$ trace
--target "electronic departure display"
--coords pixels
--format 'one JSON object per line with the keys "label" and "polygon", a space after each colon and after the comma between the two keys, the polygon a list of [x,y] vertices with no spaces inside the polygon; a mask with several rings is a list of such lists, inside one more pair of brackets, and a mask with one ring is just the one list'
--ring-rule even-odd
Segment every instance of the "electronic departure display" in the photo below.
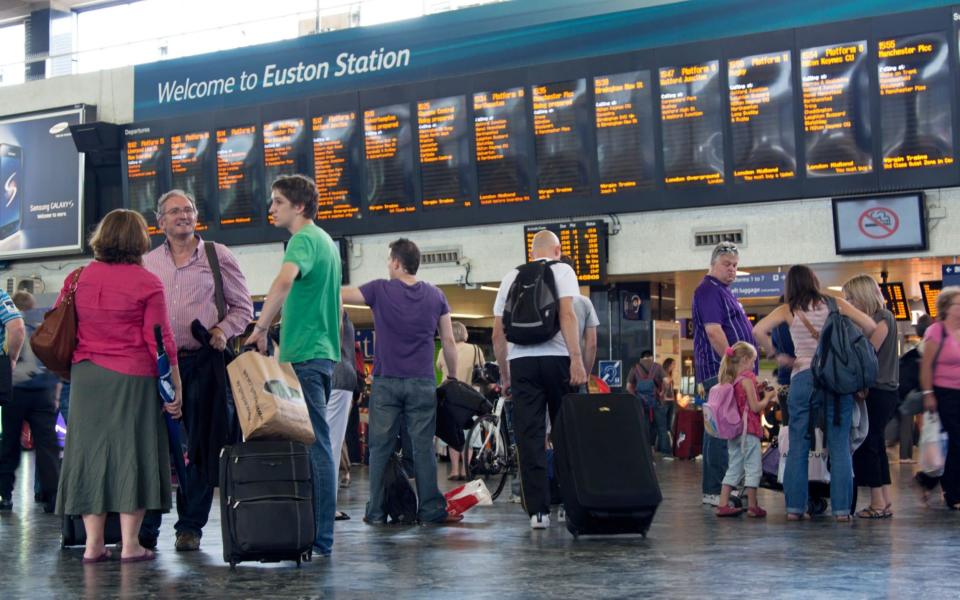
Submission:
{"label": "electronic departure display", "polygon": [[801,53],[801,72],[803,107],[803,125],[808,177],[870,173],[873,169],[872,142],[870,121],[866,41],[853,41],[846,43],[803,49]]}
{"label": "electronic departure display", "polygon": [[894,316],[896,320],[907,321],[911,321],[911,312],[908,304],[903,282],[889,282],[887,283],[881,283],[880,287],[886,302],[887,308]]}
{"label": "electronic departure display", "polygon": [[944,33],[932,33],[879,40],[878,45],[878,78],[879,82],[882,160],[884,169],[892,170],[951,165],[954,161],[951,106],[952,87],[953,83],[949,68],[949,47]]}
{"label": "electronic departure display", "polygon": [[[263,147],[264,177],[265,183],[269,186],[280,176],[305,172],[301,149],[307,134],[304,123],[304,119],[294,118],[268,122],[263,125]],[[269,195],[265,203],[269,207],[270,202]],[[273,219],[268,215],[268,221],[273,224]]]}
{"label": "electronic departure display", "polygon": [[528,167],[526,150],[528,138],[524,88],[518,87],[497,91],[477,93],[473,95],[474,129],[476,144],[476,164],[480,205],[484,206],[527,202],[531,197],[531,180]]}
{"label": "electronic departure display", "polygon": [[525,226],[525,246],[527,250],[527,261],[532,260],[531,250],[533,238],[537,232],[544,230],[553,231],[559,238],[563,255],[569,255],[573,260],[579,282],[586,284],[601,283],[606,279],[607,245],[607,226],[605,221],[580,221],[578,222],[554,223]]}
{"label": "electronic departure display", "polygon": [[149,234],[154,235],[161,233],[157,227],[156,216],[156,202],[163,192],[162,187],[161,173],[165,164],[166,138],[162,136],[151,137],[127,138],[126,143],[126,159],[127,191],[131,209],[141,213],[147,221]]}
{"label": "electronic departure display", "polygon": [[465,185],[463,174],[464,165],[469,164],[470,151],[466,117],[466,99],[462,96],[421,101],[417,103],[418,136],[421,182],[422,207],[426,210],[441,208],[458,208],[471,206],[473,202]]}
{"label": "electronic departure display", "polygon": [[594,77],[594,81],[597,139],[597,153],[599,169],[599,193],[604,196],[637,189],[649,189],[655,184],[655,153],[653,130],[653,111],[649,70]]}
{"label": "electronic departure display", "polygon": [[661,120],[665,182],[669,188],[696,185],[718,185],[724,183],[724,165],[721,101],[719,82],[719,61],[715,60],[697,64],[659,68]]}
{"label": "electronic departure display", "polygon": [[416,210],[412,177],[413,173],[409,106],[404,103],[390,106],[369,109],[364,112],[364,130],[366,169],[366,189],[367,209],[374,215],[388,215],[412,213]]}
{"label": "electronic departure display", "polygon": [[356,218],[361,213],[358,199],[354,196],[350,151],[356,128],[356,112],[351,112],[314,116],[312,122],[313,137],[312,142],[314,165],[314,177],[318,192],[318,220],[325,221]]}
{"label": "electronic departure display", "polygon": [[934,281],[920,281],[921,298],[923,302],[926,311],[931,318],[936,319],[937,315],[936,303],[942,288],[942,281],[936,280]]}
{"label": "electronic departure display", "polygon": [[791,51],[747,56],[728,61],[728,71],[733,176],[735,183],[748,183],[796,178],[796,160],[791,67]]}
{"label": "electronic departure display", "polygon": [[189,193],[193,196],[197,206],[197,230],[202,231],[208,229],[210,220],[209,203],[205,174],[207,159],[211,147],[210,140],[211,136],[208,131],[171,135],[170,140],[171,188],[180,189]]}
{"label": "electronic departure display", "polygon": [[259,214],[255,197],[258,176],[256,147],[257,141],[257,126],[249,125],[216,130],[217,150],[217,173],[220,223],[221,227],[228,227],[252,224]]}
{"label": "electronic departure display", "polygon": [[577,114],[586,96],[586,79],[577,79],[569,81],[534,86],[532,94],[534,130],[537,164],[537,180],[538,196],[540,201],[568,197],[589,196],[587,164],[587,156],[583,153],[582,133],[578,124]]}

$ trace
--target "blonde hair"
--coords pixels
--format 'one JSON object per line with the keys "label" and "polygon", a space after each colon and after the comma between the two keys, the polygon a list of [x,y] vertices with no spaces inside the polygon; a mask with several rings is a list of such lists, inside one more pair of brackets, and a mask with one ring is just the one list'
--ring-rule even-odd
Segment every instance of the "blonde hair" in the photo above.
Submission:
{"label": "blonde hair", "polygon": [[937,320],[941,321],[946,319],[946,315],[953,300],[958,295],[960,295],[960,286],[948,286],[943,288],[937,298],[936,302]]}
{"label": "blonde hair", "polygon": [[850,279],[842,285],[842,290],[845,298],[849,301],[857,308],[869,316],[872,316],[885,307],[885,302],[875,279],[869,275],[865,274],[860,274]]}
{"label": "blonde hair", "polygon": [[757,356],[757,351],[755,347],[748,342],[738,341],[726,350],[721,359],[718,376],[719,383],[733,383],[739,374],[748,368],[752,370],[754,362]]}
{"label": "blonde hair", "polygon": [[468,331],[465,325],[458,321],[452,321],[452,327],[453,335],[455,342],[466,342],[468,339]]}

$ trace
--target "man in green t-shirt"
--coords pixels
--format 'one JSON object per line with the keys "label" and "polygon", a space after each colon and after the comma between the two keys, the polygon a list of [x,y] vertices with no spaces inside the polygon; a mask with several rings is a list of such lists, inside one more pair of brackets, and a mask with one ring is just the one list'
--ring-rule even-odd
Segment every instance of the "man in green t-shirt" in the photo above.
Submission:
{"label": "man in green t-shirt", "polygon": [[287,245],[281,269],[271,285],[261,314],[247,343],[256,343],[259,350],[265,353],[267,349],[266,332],[282,306],[279,361],[292,363],[302,386],[316,438],[310,450],[313,473],[313,491],[316,530],[314,542],[314,553],[328,556],[332,550],[337,481],[326,414],[327,400],[330,396],[333,368],[340,357],[341,267],[339,253],[331,237],[312,221],[317,211],[317,193],[315,183],[305,175],[280,176],[272,185],[270,212],[276,227],[285,228],[293,235]]}

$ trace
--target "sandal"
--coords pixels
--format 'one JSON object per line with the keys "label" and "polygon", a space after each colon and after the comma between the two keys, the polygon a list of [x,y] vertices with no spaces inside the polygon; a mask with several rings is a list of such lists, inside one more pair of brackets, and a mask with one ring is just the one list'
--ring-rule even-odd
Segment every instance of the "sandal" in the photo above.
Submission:
{"label": "sandal", "polygon": [[740,515],[742,511],[742,509],[729,506],[721,506],[716,509],[715,513],[717,517],[732,517]]}
{"label": "sandal", "polygon": [[891,518],[895,515],[891,509],[892,507],[892,503],[888,504],[887,504],[883,510],[883,518]]}
{"label": "sandal", "polygon": [[882,519],[887,518],[884,512],[884,509],[877,509],[871,506],[868,506],[861,510],[856,513],[857,518],[864,519]]}
{"label": "sandal", "polygon": [[136,556],[131,557],[121,558],[120,562],[123,564],[151,561],[156,559],[156,555],[154,552],[145,549],[143,554]]}
{"label": "sandal", "polygon": [[848,523],[852,522],[852,519],[851,515],[847,514],[845,515],[835,515],[835,521],[838,523]]}
{"label": "sandal", "polygon": [[99,556],[92,558],[83,557],[82,564],[86,565],[89,564],[94,564],[108,561],[113,555],[105,547],[103,551]]}
{"label": "sandal", "polygon": [[764,518],[767,516],[767,512],[762,508],[758,506],[754,506],[756,507],[751,507],[747,509],[747,513],[748,517],[755,518]]}
{"label": "sandal", "polygon": [[807,513],[787,513],[787,521],[795,522],[808,520],[812,517]]}
{"label": "sandal", "polygon": [[346,513],[341,511],[337,511],[335,517],[335,521],[341,521],[350,520],[350,516]]}

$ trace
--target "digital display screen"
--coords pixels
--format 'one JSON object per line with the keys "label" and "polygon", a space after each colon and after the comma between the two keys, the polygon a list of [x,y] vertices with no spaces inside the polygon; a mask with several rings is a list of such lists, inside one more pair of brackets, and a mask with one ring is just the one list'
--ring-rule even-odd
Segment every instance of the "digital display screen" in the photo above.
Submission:
{"label": "digital display screen", "polygon": [[359,200],[353,194],[353,176],[350,157],[350,147],[356,128],[356,112],[347,112],[316,116],[312,120],[312,129],[313,133],[312,146],[314,162],[314,177],[318,193],[318,221],[325,221],[356,218],[360,212]]}
{"label": "digital display screen", "polygon": [[878,74],[880,101],[881,141],[883,168],[889,170],[937,167],[954,164],[951,103],[953,81],[950,72],[949,47],[944,33],[932,33],[879,40],[878,45]]}
{"label": "digital display screen", "polygon": [[560,240],[562,254],[572,257],[579,282],[586,284],[603,282],[606,278],[607,224],[603,221],[581,221],[579,222],[555,223],[525,226],[525,246],[527,250],[527,261],[532,260],[532,245],[534,236],[540,231],[547,230],[554,232]]}
{"label": "digital display screen", "polygon": [[870,173],[873,169],[873,162],[867,66],[867,41],[854,41],[847,43],[803,49],[801,53],[801,71],[803,110],[803,123],[808,177]]}
{"label": "digital display screen", "polygon": [[733,178],[736,183],[748,183],[796,178],[796,153],[793,108],[793,90],[791,72],[791,51],[752,55],[728,61],[728,71]]}
{"label": "digital display screen", "polygon": [[149,235],[156,235],[162,232],[157,228],[156,213],[156,203],[162,193],[161,170],[164,166],[167,141],[164,136],[152,137],[128,138],[126,142],[126,161],[127,191],[130,202],[130,208],[140,213],[147,220]]}
{"label": "digital display screen", "polygon": [[466,99],[461,96],[421,101],[417,103],[418,142],[420,165],[422,205],[426,209],[470,207],[473,203],[463,182],[463,167],[471,160],[466,115]]}
{"label": "digital display screen", "polygon": [[724,183],[724,167],[722,120],[719,74],[719,62],[715,60],[697,64],[659,68],[661,120],[665,182],[669,188],[696,185],[718,185]]}
{"label": "digital display screen", "polygon": [[936,319],[937,315],[936,303],[943,286],[942,281],[923,281],[919,282],[921,292],[921,296],[926,312],[931,318]]}
{"label": "digital display screen", "polygon": [[597,77],[594,78],[597,148],[599,171],[599,191],[602,196],[614,195],[624,191],[652,188],[655,181],[655,153],[653,130],[653,109],[651,93],[650,72],[645,70]]}
{"label": "digital display screen", "polygon": [[880,288],[883,294],[886,304],[887,309],[893,314],[896,320],[903,321],[911,321],[911,314],[904,287],[903,282],[889,282],[880,284]]}
{"label": "digital display screen", "polygon": [[205,131],[172,135],[170,139],[171,185],[172,189],[180,189],[189,193],[194,197],[197,207],[197,230],[202,231],[208,229],[210,219],[209,200],[207,196],[206,173],[205,165],[210,148],[210,133]]}
{"label": "digital display screen", "polygon": [[578,79],[569,81],[534,86],[532,96],[534,129],[537,163],[537,183],[539,200],[589,195],[586,157],[583,152],[582,135],[577,122],[578,107],[586,97],[586,79]]}
{"label": "digital display screen", "polygon": [[364,111],[364,136],[365,144],[367,209],[374,215],[388,215],[412,213],[416,210],[412,178],[413,170],[409,105],[398,104]]}
{"label": "digital display screen", "polygon": [[[268,186],[281,175],[290,175],[302,172],[301,166],[303,161],[300,157],[302,145],[307,135],[303,119],[295,118],[268,122],[263,125],[263,146],[264,176],[265,182]],[[268,215],[268,222],[273,223],[272,217]],[[270,200],[265,203],[269,206]]]}
{"label": "digital display screen", "polygon": [[228,227],[252,224],[258,214],[255,197],[258,176],[256,147],[257,139],[257,126],[249,125],[216,130],[218,188],[220,223],[221,227]]}
{"label": "digital display screen", "polygon": [[476,147],[476,164],[480,205],[484,206],[528,202],[531,197],[531,180],[527,164],[526,143],[528,139],[525,105],[525,90],[521,87],[496,91],[473,94],[474,128]]}

